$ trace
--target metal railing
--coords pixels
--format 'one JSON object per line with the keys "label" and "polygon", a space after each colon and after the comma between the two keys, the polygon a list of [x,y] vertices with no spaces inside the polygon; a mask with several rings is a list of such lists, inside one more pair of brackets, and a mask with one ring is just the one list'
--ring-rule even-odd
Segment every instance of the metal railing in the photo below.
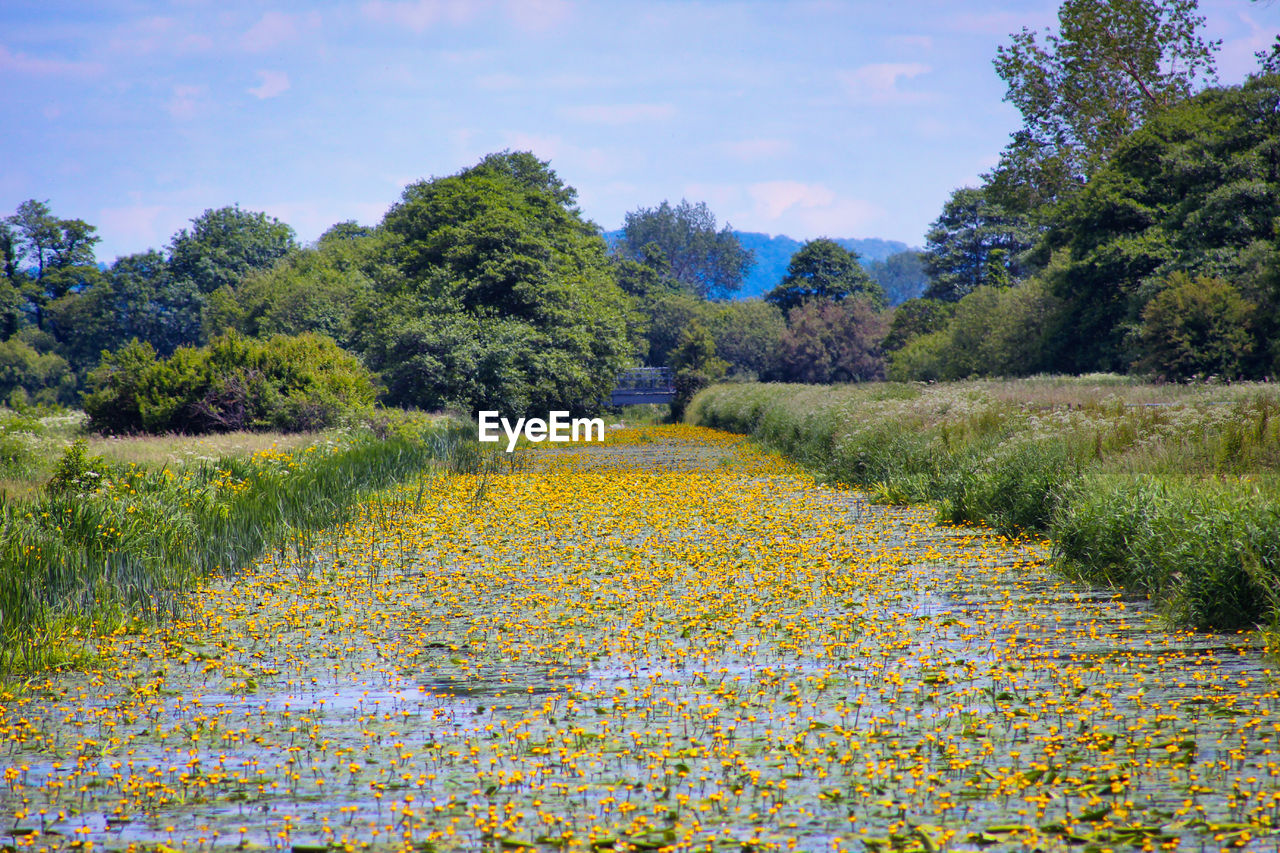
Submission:
{"label": "metal railing", "polygon": [[631,368],[620,373],[610,399],[610,405],[616,406],[652,403],[669,403],[675,398],[674,372],[668,367]]}

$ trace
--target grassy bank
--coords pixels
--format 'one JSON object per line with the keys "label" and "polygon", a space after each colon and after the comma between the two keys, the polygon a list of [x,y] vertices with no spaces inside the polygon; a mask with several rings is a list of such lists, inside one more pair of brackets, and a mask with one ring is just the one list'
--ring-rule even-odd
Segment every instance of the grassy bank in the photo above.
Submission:
{"label": "grassy bank", "polygon": [[1057,566],[1068,575],[1149,595],[1181,623],[1224,631],[1280,621],[1280,390],[1266,385],[1156,387],[1108,377],[917,385],[809,386],[752,384],[715,386],[697,395],[687,414],[689,422],[747,434],[835,480],[867,488],[879,501],[936,503],[941,517],[952,522],[985,522],[1008,533],[1040,532],[1054,539]]}
{"label": "grassy bank", "polygon": [[[218,458],[183,453],[190,439],[173,439],[163,446],[144,438],[140,447],[74,441],[52,464],[38,452],[27,452],[22,467],[9,469],[20,485],[49,470],[49,482],[24,497],[0,499],[0,674],[26,671],[83,654],[74,638],[86,624],[109,625],[166,615],[180,608],[184,595],[206,576],[237,570],[268,548],[286,547],[301,551],[309,547],[312,531],[338,523],[368,492],[418,476],[432,461],[475,467],[474,431],[468,424],[418,418],[319,434],[291,445],[215,443],[223,452]],[[36,434],[25,443],[29,448],[54,439]],[[152,464],[121,461],[132,457],[147,460],[160,453]],[[163,454],[173,452],[181,461],[171,464]]]}

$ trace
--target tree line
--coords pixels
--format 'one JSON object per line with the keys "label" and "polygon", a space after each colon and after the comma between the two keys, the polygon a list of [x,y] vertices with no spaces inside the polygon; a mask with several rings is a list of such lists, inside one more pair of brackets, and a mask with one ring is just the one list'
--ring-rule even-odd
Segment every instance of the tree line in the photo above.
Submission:
{"label": "tree line", "polygon": [[980,185],[955,190],[928,234],[925,261],[931,282],[922,299],[906,302],[894,318],[887,346],[890,378],[921,380],[1043,373],[1133,372],[1172,381],[1274,377],[1280,370],[1280,44],[1258,54],[1258,68],[1242,84],[1217,85],[1213,60],[1220,43],[1205,40],[1194,0],[1067,0],[1059,10],[1057,31],[1020,31],[999,52],[994,64],[1024,122]]}
{"label": "tree line", "polygon": [[[306,428],[334,423],[353,401],[425,408],[496,409],[517,414],[558,409],[592,411],[607,399],[617,372],[635,364],[673,364],[685,394],[724,376],[805,381],[850,381],[884,375],[876,352],[887,321],[885,291],[862,267],[856,254],[827,239],[812,240],[794,255],[786,278],[764,299],[732,301],[753,261],[727,224],[721,229],[705,204],[666,202],[628,214],[621,238],[610,249],[598,227],[582,218],[574,191],[543,161],[526,152],[502,152],[450,176],[414,182],[375,227],[339,222],[308,247],[300,244],[292,228],[270,216],[232,206],[203,212],[162,248],[95,263],[96,227],[55,216],[46,202],[26,201],[0,225],[5,264],[0,291],[0,393],[11,404],[84,405],[95,427],[108,431],[200,431],[257,427]],[[912,252],[907,262],[891,257],[880,270],[901,289],[920,259]]]}
{"label": "tree line", "polygon": [[[1258,71],[1239,85],[1217,85],[1212,66],[1217,44],[1204,40],[1194,0],[1065,0],[1056,31],[1015,33],[994,62],[1024,120],[981,185],[955,190],[928,232],[925,249],[869,264],[827,237],[808,241],[792,257],[786,274],[763,299],[733,300],[754,258],[704,204],[684,200],[631,211],[612,246],[577,207],[575,190],[530,152],[498,152],[455,174],[412,183],[377,225],[337,223],[307,247],[285,222],[234,206],[203,212],[163,247],[97,264],[95,226],[55,216],[47,202],[28,200],[0,222],[0,396],[12,404],[85,404],[104,430],[322,426],[341,416],[349,399],[423,408],[498,409],[516,416],[555,408],[585,413],[602,405],[619,370],[636,364],[669,365],[677,370],[678,410],[700,386],[727,377],[816,383],[1103,371],[1136,372],[1169,380],[1272,377],[1280,368],[1280,46],[1260,54]],[[286,369],[281,359],[303,359],[311,368]]]}

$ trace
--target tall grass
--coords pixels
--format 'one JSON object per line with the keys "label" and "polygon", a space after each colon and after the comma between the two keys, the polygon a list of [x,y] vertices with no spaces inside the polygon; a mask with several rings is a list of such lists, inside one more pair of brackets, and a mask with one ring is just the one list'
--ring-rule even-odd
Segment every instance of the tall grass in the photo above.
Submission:
{"label": "tall grass", "polygon": [[709,388],[692,401],[688,421],[747,434],[835,480],[865,487],[882,501],[933,501],[944,521],[987,523],[1007,533],[1040,532],[1054,539],[1056,564],[1070,575],[1147,594],[1184,625],[1224,630],[1280,621],[1280,389],[1265,385],[1156,387],[1094,378],[958,383],[929,386],[886,384],[861,386],[727,385]]}
{"label": "tall grass", "polygon": [[248,457],[228,457],[183,468],[151,468],[117,463],[87,453],[86,444],[78,441],[63,456],[48,487],[33,499],[0,502],[0,673],[30,670],[42,664],[68,621],[160,618],[179,609],[184,594],[210,575],[233,572],[290,535],[339,523],[370,492],[411,477],[433,462],[473,468],[474,427],[450,421],[419,430],[359,430],[296,450],[264,449]]}

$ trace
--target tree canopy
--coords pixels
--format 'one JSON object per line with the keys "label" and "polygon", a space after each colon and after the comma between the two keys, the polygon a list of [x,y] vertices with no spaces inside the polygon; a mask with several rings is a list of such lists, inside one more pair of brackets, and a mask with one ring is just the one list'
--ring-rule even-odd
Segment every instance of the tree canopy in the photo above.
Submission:
{"label": "tree canopy", "polygon": [[264,213],[243,210],[237,205],[209,210],[192,221],[192,229],[183,229],[173,237],[169,250],[170,269],[175,278],[193,281],[202,294],[209,294],[221,287],[234,287],[249,271],[265,269],[298,247],[296,236],[291,227]]}
{"label": "tree canopy", "polygon": [[1149,117],[1191,95],[1198,88],[1214,79],[1213,55],[1221,43],[1204,40],[1199,34],[1205,18],[1197,14],[1197,0],[1065,0],[1058,12],[1058,31],[1038,34],[1026,28],[1011,36],[1011,43],[1000,47],[993,65],[1008,87],[1006,97],[1022,114],[1023,126],[1005,152],[998,170],[1004,183],[1034,187],[1028,196],[1042,202],[1069,194],[1102,167],[1121,140]]}
{"label": "tree canopy", "polygon": [[371,366],[383,373],[391,402],[433,408],[455,404],[471,410],[489,408],[520,415],[535,411],[593,409],[611,390],[616,373],[635,358],[629,323],[630,302],[613,279],[603,239],[595,226],[583,219],[574,201],[577,194],[544,163],[526,151],[490,155],[460,174],[411,184],[381,224],[388,237],[387,258],[395,273],[376,283],[378,294],[356,320],[356,341]]}
{"label": "tree canopy", "polygon": [[789,264],[787,273],[778,286],[763,297],[786,312],[810,300],[839,301],[851,296],[863,297],[878,308],[886,302],[884,291],[862,268],[857,253],[844,248],[833,240],[826,238],[819,238],[807,242],[794,254]]}
{"label": "tree canopy", "polygon": [[[1210,89],[1157,115],[1120,144],[1111,160],[1067,207],[1048,237],[1051,244],[1068,249],[1071,261],[1057,291],[1067,304],[1067,316],[1057,342],[1060,351],[1054,368],[1076,371],[1125,369],[1133,358],[1128,346],[1145,304],[1167,285],[1173,272],[1218,277],[1234,282],[1246,299],[1264,307],[1263,316],[1275,318],[1280,307],[1275,271],[1280,270],[1280,251],[1275,242],[1275,223],[1280,214],[1280,74],[1251,78],[1241,86]],[[1265,352],[1277,328],[1274,320],[1259,324],[1259,352]]]}
{"label": "tree canopy", "polygon": [[[1003,267],[1008,279],[1020,278],[1025,270],[1021,258],[1036,241],[1036,231],[1026,217],[1004,208],[986,188],[964,188],[954,191],[927,234],[924,263],[931,280],[924,296],[953,303],[984,284],[993,284],[992,273]],[[993,256],[999,260],[999,267],[992,265]]]}
{"label": "tree canopy", "polygon": [[720,298],[728,296],[739,289],[753,262],[752,252],[743,248],[728,224],[717,231],[715,217],[705,203],[692,204],[685,199],[673,207],[665,200],[657,207],[640,209],[626,214],[622,236],[615,250],[624,257],[634,261],[652,262],[656,256],[653,249],[660,250],[670,276],[701,298]]}

